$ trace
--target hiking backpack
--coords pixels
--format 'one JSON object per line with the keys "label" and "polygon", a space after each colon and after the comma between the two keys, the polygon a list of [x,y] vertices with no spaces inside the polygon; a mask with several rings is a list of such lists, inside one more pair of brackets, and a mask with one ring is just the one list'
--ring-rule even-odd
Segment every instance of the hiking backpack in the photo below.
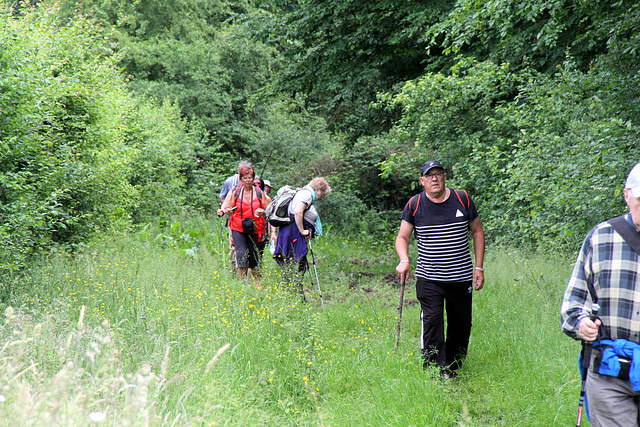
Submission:
{"label": "hiking backpack", "polygon": [[[468,194],[465,190],[459,190],[451,189],[457,197],[463,207],[468,210],[470,205],[470,199]],[[420,197],[422,193],[414,196],[410,199],[409,204],[410,210],[413,217],[417,211],[420,201]],[[460,195],[459,191],[461,191],[466,198],[466,206]],[[412,208],[414,199],[418,201],[415,204],[415,209]]]}
{"label": "hiking backpack", "polygon": [[280,227],[288,225],[292,223],[292,221],[288,213],[289,204],[297,192],[297,189],[288,184],[279,189],[269,205],[267,206],[265,215],[271,225],[275,227]]}

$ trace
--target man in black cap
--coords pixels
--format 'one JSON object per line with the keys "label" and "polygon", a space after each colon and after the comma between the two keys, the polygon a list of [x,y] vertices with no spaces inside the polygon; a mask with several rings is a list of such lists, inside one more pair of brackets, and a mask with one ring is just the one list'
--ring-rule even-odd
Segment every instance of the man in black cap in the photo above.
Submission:
{"label": "man in black cap", "polygon": [[[400,261],[396,270],[401,281],[405,281],[410,275],[409,242],[413,231],[418,244],[418,257],[416,267],[416,293],[421,305],[421,346],[425,369],[431,365],[437,366],[444,379],[454,377],[467,352],[472,322],[472,289],[479,290],[484,286],[484,274],[483,263],[485,246],[484,233],[475,205],[466,191],[445,187],[446,174],[442,165],[436,161],[428,161],[422,166],[420,181],[425,191],[411,198],[403,210],[401,224],[395,245]],[[475,259],[475,267],[471,260],[468,238],[469,230],[472,236]],[[445,342],[444,319],[445,302],[447,317],[447,333]]]}

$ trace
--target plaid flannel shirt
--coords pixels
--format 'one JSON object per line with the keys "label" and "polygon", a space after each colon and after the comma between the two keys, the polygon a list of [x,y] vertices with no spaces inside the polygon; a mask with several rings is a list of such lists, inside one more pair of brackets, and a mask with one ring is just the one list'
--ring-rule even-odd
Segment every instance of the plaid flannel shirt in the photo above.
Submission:
{"label": "plaid flannel shirt", "polygon": [[564,333],[575,339],[579,339],[578,332],[579,321],[590,315],[592,303],[597,302],[600,306],[599,317],[602,321],[599,337],[614,340],[622,338],[640,344],[640,257],[606,221],[595,226],[587,235],[584,240],[565,293],[561,309],[562,327]]}

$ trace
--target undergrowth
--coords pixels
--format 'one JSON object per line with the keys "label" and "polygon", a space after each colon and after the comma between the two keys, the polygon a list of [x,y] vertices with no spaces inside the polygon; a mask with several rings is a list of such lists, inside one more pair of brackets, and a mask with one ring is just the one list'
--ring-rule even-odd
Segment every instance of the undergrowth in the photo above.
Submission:
{"label": "undergrowth", "polygon": [[558,310],[573,260],[569,257],[548,257],[489,247],[485,264],[487,282],[485,288],[474,295],[474,319],[469,354],[457,380],[443,382],[434,372],[422,370],[419,346],[419,310],[412,282],[407,284],[398,348],[394,351],[400,288],[393,272],[397,262],[391,238],[381,239],[376,245],[330,233],[311,242],[316,263],[304,280],[305,303],[266,253],[260,290],[252,280],[238,281],[226,256],[225,239],[216,218],[194,218],[150,226],[134,234],[106,236],[79,253],[57,253],[41,259],[15,290],[10,305],[4,306],[5,322],[0,329],[3,346],[0,355],[0,420],[3,424],[60,425],[300,425],[532,426],[568,425],[575,417],[580,386],[576,359],[579,345],[560,334]]}

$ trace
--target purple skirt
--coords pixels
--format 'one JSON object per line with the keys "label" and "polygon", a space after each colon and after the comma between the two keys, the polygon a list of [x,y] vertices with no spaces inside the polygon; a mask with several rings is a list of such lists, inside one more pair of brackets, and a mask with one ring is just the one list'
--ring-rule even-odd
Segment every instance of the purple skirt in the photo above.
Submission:
{"label": "purple skirt", "polygon": [[[276,248],[274,254],[274,258],[278,261],[297,262],[305,258],[308,253],[308,247],[305,237],[301,235],[294,221],[292,224],[279,228],[278,231],[276,243]],[[314,228],[311,223],[304,221],[304,229],[310,229],[313,234]]]}

